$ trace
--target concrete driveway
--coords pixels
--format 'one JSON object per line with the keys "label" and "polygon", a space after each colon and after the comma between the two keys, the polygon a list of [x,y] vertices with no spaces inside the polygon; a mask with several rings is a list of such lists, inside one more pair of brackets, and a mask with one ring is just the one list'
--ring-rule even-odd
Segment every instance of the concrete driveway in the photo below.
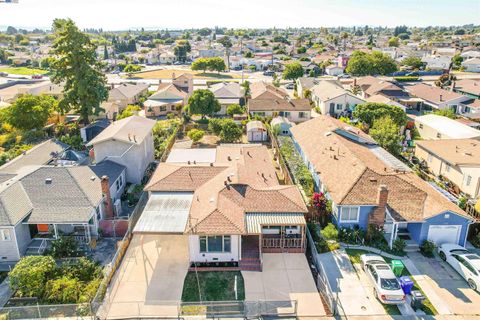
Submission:
{"label": "concrete driveway", "polygon": [[378,300],[375,298],[373,286],[359,265],[357,267],[361,271],[357,273],[348,256],[344,250],[336,250],[336,251],[319,254],[318,259],[323,266],[329,283],[334,295],[336,295],[340,303],[339,311],[348,316],[367,316],[386,315],[386,311]]}
{"label": "concrete driveway", "polygon": [[188,248],[188,237],[181,235],[134,235],[128,249],[107,293],[105,308],[109,319],[125,317],[152,316],[158,315],[167,316],[177,316],[178,309],[177,305],[181,298],[184,280],[187,272],[189,263]]}
{"label": "concrete driveway", "polygon": [[[322,316],[326,314],[309,267],[307,260],[304,254],[298,253],[272,253],[268,254],[263,254],[263,272],[248,272],[242,271],[245,284],[246,301],[266,300],[264,301],[297,301],[297,313],[298,317],[317,316]],[[284,312],[290,312],[285,309]]]}
{"label": "concrete driveway", "polygon": [[[469,288],[467,282],[448,264],[438,258],[427,258],[418,253],[409,253],[409,257],[411,261],[418,270],[420,274],[443,303],[444,307],[448,308],[450,313],[460,315],[480,315],[480,294]],[[428,297],[429,293],[422,287]]]}

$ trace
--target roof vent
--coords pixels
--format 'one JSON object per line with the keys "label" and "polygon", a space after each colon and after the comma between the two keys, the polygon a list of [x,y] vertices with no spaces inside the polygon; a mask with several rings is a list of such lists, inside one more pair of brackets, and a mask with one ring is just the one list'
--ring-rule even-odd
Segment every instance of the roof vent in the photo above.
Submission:
{"label": "roof vent", "polygon": [[212,163],[210,163],[210,165],[212,168],[214,164]]}
{"label": "roof vent", "polygon": [[93,181],[97,178],[95,176],[91,176],[90,179],[92,181]]}
{"label": "roof vent", "polygon": [[232,160],[231,156],[229,156],[227,157],[228,161],[231,161]]}
{"label": "roof vent", "polygon": [[376,177],[370,177],[369,180],[371,182],[377,182],[377,181]]}
{"label": "roof vent", "polygon": [[46,178],[45,180],[45,184],[51,184],[52,182],[52,178]]}

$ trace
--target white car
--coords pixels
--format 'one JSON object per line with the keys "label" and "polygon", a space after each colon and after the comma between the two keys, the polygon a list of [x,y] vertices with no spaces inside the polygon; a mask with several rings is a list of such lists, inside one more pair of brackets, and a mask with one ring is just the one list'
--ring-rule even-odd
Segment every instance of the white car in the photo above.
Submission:
{"label": "white car", "polygon": [[373,283],[376,297],[384,304],[400,304],[405,303],[405,295],[398,280],[395,276],[390,267],[381,256],[373,254],[364,254],[360,256],[362,268]]}
{"label": "white car", "polygon": [[448,243],[440,246],[438,250],[440,258],[450,264],[468,283],[471,289],[476,290],[480,289],[480,256],[476,254],[469,251],[465,248],[456,244],[448,244]]}

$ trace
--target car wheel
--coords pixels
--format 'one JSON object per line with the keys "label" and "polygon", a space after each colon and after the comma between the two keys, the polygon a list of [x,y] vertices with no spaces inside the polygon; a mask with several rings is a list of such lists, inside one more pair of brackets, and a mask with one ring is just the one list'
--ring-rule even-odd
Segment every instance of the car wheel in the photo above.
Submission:
{"label": "car wheel", "polygon": [[476,281],[471,280],[473,279],[468,279],[468,283],[471,289],[475,290],[475,291],[477,290],[477,286],[475,282]]}
{"label": "car wheel", "polygon": [[444,252],[442,251],[440,251],[439,254],[440,258],[444,261],[446,261],[446,256]]}

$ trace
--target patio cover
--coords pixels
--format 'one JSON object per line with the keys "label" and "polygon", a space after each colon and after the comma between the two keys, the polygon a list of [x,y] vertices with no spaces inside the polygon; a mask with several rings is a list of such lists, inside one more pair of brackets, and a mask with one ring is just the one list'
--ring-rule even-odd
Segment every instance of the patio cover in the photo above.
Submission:
{"label": "patio cover", "polygon": [[306,221],[304,217],[303,213],[246,213],[246,228],[248,234],[260,234],[262,230],[262,226],[291,226],[306,225]]}
{"label": "patio cover", "polygon": [[193,197],[193,193],[184,193],[167,192],[163,193],[152,193],[141,216],[136,225],[133,231],[135,233],[183,233],[187,223],[191,204]]}

